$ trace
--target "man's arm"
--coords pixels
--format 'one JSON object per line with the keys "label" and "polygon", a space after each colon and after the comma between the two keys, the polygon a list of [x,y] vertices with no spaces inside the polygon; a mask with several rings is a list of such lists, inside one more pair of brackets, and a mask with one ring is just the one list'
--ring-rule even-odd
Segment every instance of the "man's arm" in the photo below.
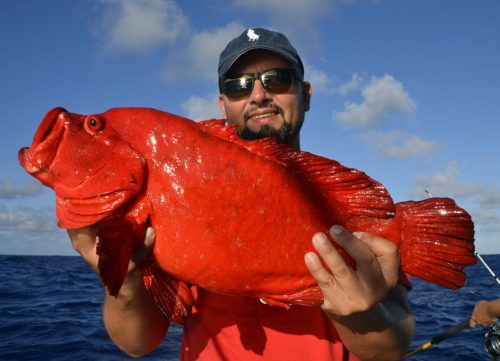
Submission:
{"label": "man's arm", "polygon": [[[103,320],[108,334],[120,349],[132,356],[141,356],[151,352],[159,345],[165,336],[170,322],[163,315],[149,295],[143,283],[142,274],[139,266],[148,256],[154,242],[154,232],[152,228],[148,228],[144,244],[135,252],[130,263],[127,275],[117,297],[110,296],[106,289],[103,307]],[[81,254],[84,259],[96,273],[98,273],[96,247],[97,242],[95,229],[89,228],[75,230],[68,230],[74,249]]]}
{"label": "man's arm", "polygon": [[305,257],[306,265],[322,289],[324,297],[323,310],[333,322],[342,340],[348,349],[363,361],[388,360],[400,360],[407,350],[414,333],[414,320],[406,296],[406,289],[398,284],[400,263],[398,250],[392,242],[379,237],[359,232],[354,235],[335,225],[330,232],[331,237],[356,261],[356,271],[348,266],[336,249],[324,234],[318,233],[313,238],[313,245],[327,267],[323,266],[317,254],[310,252]]}

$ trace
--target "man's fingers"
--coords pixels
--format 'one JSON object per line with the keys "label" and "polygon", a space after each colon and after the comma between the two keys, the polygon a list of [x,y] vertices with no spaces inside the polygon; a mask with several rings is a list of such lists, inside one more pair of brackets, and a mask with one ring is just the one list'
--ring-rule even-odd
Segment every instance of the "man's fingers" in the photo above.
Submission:
{"label": "man's fingers", "polygon": [[346,231],[343,227],[338,225],[335,225],[330,228],[330,234],[335,242],[339,244],[349,255],[353,257],[357,264],[371,264],[375,256],[371,250],[366,244],[349,232]]}
{"label": "man's fingers", "polygon": [[323,291],[330,288],[334,287],[334,279],[331,273],[328,272],[323,266],[317,254],[313,252],[308,252],[305,256],[305,262],[306,266],[320,287]]}
{"label": "man's fingers", "polygon": [[[387,285],[391,287],[396,285],[399,278],[400,256],[396,245],[390,241],[383,238],[362,232],[355,232],[354,234],[369,248],[377,262],[376,263],[382,272]],[[373,272],[373,266],[369,264],[360,264],[359,269],[366,272]]]}
{"label": "man's fingers", "polygon": [[348,266],[343,258],[324,233],[318,233],[313,236],[313,245],[315,249],[321,257],[334,276],[336,278],[340,280],[348,277],[352,276],[352,269]]}

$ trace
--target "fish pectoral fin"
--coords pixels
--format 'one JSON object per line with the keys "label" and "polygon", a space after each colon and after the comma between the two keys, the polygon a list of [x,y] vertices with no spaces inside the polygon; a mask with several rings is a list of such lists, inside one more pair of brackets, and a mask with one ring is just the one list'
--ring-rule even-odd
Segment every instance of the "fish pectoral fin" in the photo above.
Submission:
{"label": "fish pectoral fin", "polygon": [[188,285],[184,282],[174,278],[162,270],[156,263],[150,262],[145,262],[142,266],[143,278],[146,288],[153,299],[164,315],[175,323],[183,324],[186,316],[190,313],[193,302],[193,297]]}
{"label": "fish pectoral fin", "polygon": [[137,223],[134,219],[123,217],[115,217],[101,221],[98,226],[98,233],[99,239],[96,252],[99,258],[98,264],[99,274],[110,295],[117,296],[126,276],[128,270],[129,262],[135,249],[144,241],[146,223]]}

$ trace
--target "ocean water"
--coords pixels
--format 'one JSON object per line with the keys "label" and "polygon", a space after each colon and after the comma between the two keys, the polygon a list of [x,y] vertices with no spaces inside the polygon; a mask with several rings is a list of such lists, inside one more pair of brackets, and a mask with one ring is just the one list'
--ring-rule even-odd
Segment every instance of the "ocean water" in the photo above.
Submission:
{"label": "ocean water", "polygon": [[[113,361],[132,359],[118,349],[109,339],[104,329],[101,318],[102,289],[96,276],[86,265],[80,257],[38,256],[0,256],[0,361],[41,361],[105,360]],[[410,350],[415,349],[469,316],[477,300],[500,297],[500,287],[479,261],[476,265],[467,269],[469,278],[465,287],[458,291],[452,291],[415,279],[413,289],[409,294],[411,304],[416,317],[417,331]],[[407,360],[423,361],[427,360],[438,361],[442,360],[461,361],[490,360],[483,348],[485,328],[466,329],[458,334],[415,355]],[[156,351],[140,360],[158,360],[167,361],[178,360],[182,331],[179,327],[172,325],[164,342]],[[490,255],[483,257],[492,269],[500,272],[500,255]]]}

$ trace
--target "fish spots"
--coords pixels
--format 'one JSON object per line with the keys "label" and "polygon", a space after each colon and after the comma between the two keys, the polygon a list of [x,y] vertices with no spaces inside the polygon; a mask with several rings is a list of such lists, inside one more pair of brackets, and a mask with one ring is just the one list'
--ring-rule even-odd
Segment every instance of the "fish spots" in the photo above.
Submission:
{"label": "fish spots", "polygon": [[162,165],[163,171],[163,172],[171,176],[175,176],[176,172],[176,167],[170,163],[165,163]]}
{"label": "fish spots", "polygon": [[171,143],[173,144],[177,144],[184,136],[184,132],[180,131],[176,131],[178,132],[173,132],[171,136]]}
{"label": "fish spots", "polygon": [[242,248],[244,244],[243,243],[239,236],[236,236],[233,238],[232,247],[238,249]]}
{"label": "fish spots", "polygon": [[183,188],[182,184],[176,182],[172,182],[171,185],[171,186],[174,190],[177,193],[175,194],[181,195],[185,193],[184,186]]}
{"label": "fish spots", "polygon": [[147,140],[146,143],[150,149],[153,154],[156,154],[158,151],[158,140],[155,134],[154,133],[150,135]]}

